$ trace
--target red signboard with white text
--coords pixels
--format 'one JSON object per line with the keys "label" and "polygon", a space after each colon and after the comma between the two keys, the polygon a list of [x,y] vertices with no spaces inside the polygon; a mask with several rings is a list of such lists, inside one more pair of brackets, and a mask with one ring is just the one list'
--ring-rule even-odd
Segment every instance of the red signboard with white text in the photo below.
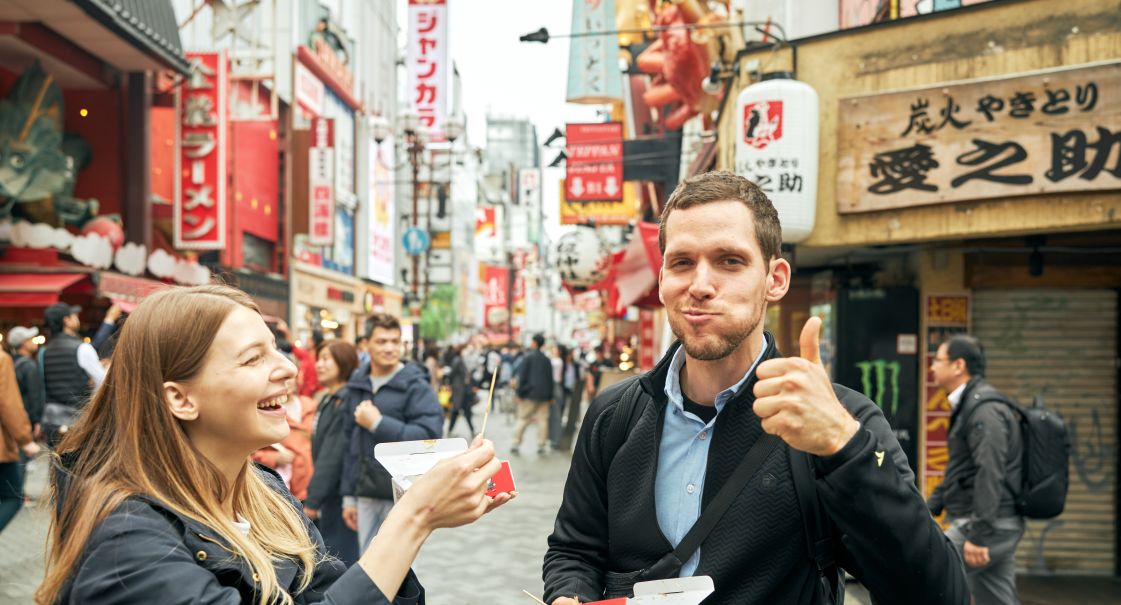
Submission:
{"label": "red signboard with white text", "polygon": [[565,198],[569,201],[620,201],[623,197],[623,131],[621,122],[587,124],[566,124],[566,165]]}
{"label": "red signboard with white text", "polygon": [[312,120],[311,133],[311,145],[309,151],[309,223],[308,243],[314,246],[332,245],[335,219],[335,196],[334,185],[335,179],[334,156],[334,121],[327,118],[317,117]]}
{"label": "red signboard with white text", "polygon": [[492,342],[496,336],[506,336],[508,332],[508,324],[510,317],[508,304],[509,284],[509,270],[505,267],[484,264],[481,265],[482,271],[484,314],[484,319],[486,331],[496,335],[491,337]]}
{"label": "red signboard with white text", "polygon": [[226,151],[228,123],[227,106],[228,60],[224,52],[209,53],[186,53],[191,65],[191,72],[175,95],[177,142],[173,222],[175,247],[180,249],[211,250],[225,249],[227,243],[227,174]]}
{"label": "red signboard with white text", "polygon": [[428,133],[433,140],[443,140],[442,127],[446,114],[448,93],[447,0],[409,0],[406,62],[408,78],[407,83],[407,102],[419,113],[421,129]]}

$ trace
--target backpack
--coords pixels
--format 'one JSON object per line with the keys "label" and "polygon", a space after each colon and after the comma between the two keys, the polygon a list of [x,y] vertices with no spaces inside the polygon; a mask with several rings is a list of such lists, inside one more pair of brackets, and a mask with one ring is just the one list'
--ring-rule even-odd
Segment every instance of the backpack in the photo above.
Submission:
{"label": "backpack", "polygon": [[[833,538],[827,514],[817,494],[810,455],[788,447],[793,482],[803,522],[807,552],[817,568],[824,595],[831,599],[828,603],[839,604],[844,603],[845,584],[843,571],[836,562],[833,552]],[[629,382],[618,385],[622,392],[608,427],[607,442],[603,451],[603,462],[605,471],[626,440],[645,408],[639,405],[641,394],[640,378],[635,377]]]}
{"label": "backpack", "polygon": [[1003,403],[1018,416],[1022,437],[1022,485],[1011,486],[1015,495],[1015,506],[1018,514],[1031,519],[1050,519],[1062,513],[1069,486],[1069,469],[1068,462],[1071,445],[1068,433],[1063,421],[1058,415],[1044,408],[1042,396],[1036,395],[1030,408],[1025,408],[1010,400],[1000,397],[991,397],[980,402],[977,407],[989,402]]}

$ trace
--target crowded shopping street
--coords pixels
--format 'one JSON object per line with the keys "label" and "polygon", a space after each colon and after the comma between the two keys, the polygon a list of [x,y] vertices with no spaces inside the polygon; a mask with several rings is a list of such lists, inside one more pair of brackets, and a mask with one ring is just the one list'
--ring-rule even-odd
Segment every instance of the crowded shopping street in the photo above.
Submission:
{"label": "crowded shopping street", "polygon": [[505,605],[1103,605],[1121,602],[1121,0],[3,0],[0,4],[0,604]]}

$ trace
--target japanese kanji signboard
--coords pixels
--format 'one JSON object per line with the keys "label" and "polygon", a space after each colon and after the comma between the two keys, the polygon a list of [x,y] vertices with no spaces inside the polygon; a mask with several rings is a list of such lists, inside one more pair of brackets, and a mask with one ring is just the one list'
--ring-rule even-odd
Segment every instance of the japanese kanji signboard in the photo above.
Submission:
{"label": "japanese kanji signboard", "polygon": [[311,145],[309,151],[309,223],[308,242],[312,245],[330,245],[334,238],[335,208],[334,127],[333,120],[325,118],[316,118],[312,121],[311,136]]}
{"label": "japanese kanji signboard", "polygon": [[948,433],[952,409],[946,392],[937,385],[929,369],[939,346],[951,336],[968,332],[970,320],[970,298],[968,294],[932,294],[927,296],[925,302],[926,351],[924,357],[924,405],[922,417],[924,436],[921,466],[923,496],[928,497],[943,479],[949,458],[948,443]]}
{"label": "japanese kanji signboard", "polygon": [[566,199],[573,201],[617,201],[623,198],[623,162],[622,123],[618,122],[585,124],[566,124]]}
{"label": "japanese kanji signboard", "polygon": [[441,130],[447,107],[447,68],[448,64],[447,45],[447,0],[409,0],[407,47],[407,101],[419,114],[421,128],[429,133],[433,140],[442,140]]}
{"label": "japanese kanji signboard", "polygon": [[176,173],[174,198],[174,246],[179,249],[216,250],[226,248],[227,202],[226,186],[227,182],[226,147],[228,123],[227,106],[228,60],[224,52],[212,53],[187,53],[192,68],[190,75],[176,91],[176,126],[179,151],[176,155]]}
{"label": "japanese kanji signboard", "polygon": [[[569,46],[569,63],[566,100],[570,103],[582,103],[597,104],[622,101],[622,77],[618,68],[618,43],[611,36],[601,35],[572,37]],[[572,31],[587,32],[599,32],[615,29],[616,11],[614,0],[576,0],[572,5]]]}
{"label": "japanese kanji signboard", "polygon": [[960,201],[1057,192],[1121,189],[1121,63],[1115,62],[1039,72],[1017,77],[969,82],[881,95],[840,99],[838,117],[838,212],[851,213]]}

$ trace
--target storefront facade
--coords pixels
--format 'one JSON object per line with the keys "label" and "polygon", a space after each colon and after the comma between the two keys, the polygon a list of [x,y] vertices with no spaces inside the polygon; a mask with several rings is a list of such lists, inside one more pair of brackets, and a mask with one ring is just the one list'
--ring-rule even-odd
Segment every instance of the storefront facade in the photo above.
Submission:
{"label": "storefront facade", "polygon": [[351,277],[300,262],[293,262],[290,275],[290,291],[291,327],[297,340],[305,344],[310,343],[313,329],[322,332],[326,338],[342,338],[353,342],[359,331],[365,313],[364,306],[366,287],[362,282]]}

